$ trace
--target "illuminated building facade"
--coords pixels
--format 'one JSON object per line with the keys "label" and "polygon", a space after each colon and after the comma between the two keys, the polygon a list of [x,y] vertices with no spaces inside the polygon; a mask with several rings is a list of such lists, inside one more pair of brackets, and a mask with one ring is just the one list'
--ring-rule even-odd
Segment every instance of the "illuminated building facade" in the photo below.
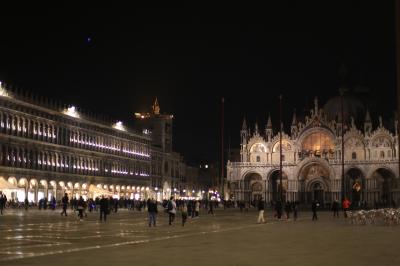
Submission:
{"label": "illuminated building facade", "polygon": [[151,140],[149,136],[128,129],[119,121],[113,123],[86,115],[73,106],[67,107],[48,100],[40,99],[26,94],[8,90],[0,83],[0,170],[1,190],[11,199],[22,202],[27,198],[31,202],[36,202],[42,198],[46,197],[50,199],[54,196],[59,201],[65,192],[71,197],[83,196],[85,198],[103,195],[132,198],[145,198],[153,193],[150,180],[151,156]]}
{"label": "illuminated building facade", "polygon": [[[282,133],[282,184],[280,184],[280,139],[279,132],[274,132],[269,116],[264,134],[259,131],[258,126],[251,133],[244,120],[240,135],[241,139],[240,160],[235,162],[227,161],[227,177],[229,184],[231,197],[238,200],[253,200],[263,197],[267,202],[279,200],[282,189],[283,200],[296,201],[303,203],[309,203],[315,200],[325,204],[329,204],[336,199],[340,201],[343,195],[354,202],[363,203],[367,202],[370,207],[379,202],[387,205],[393,202],[399,204],[400,195],[397,123],[392,120],[385,127],[380,116],[378,124],[374,126],[368,110],[360,108],[362,104],[355,100],[344,99],[344,123],[341,122],[340,96],[327,102],[324,108],[319,108],[317,98],[314,103],[314,108],[300,122],[294,113],[290,129],[290,134]],[[342,127],[344,131],[344,152],[342,149]],[[362,116],[358,115],[357,126],[355,121],[356,115],[362,111]],[[342,178],[342,165],[344,166],[344,178]],[[344,165],[342,161],[342,151],[344,155]]]}

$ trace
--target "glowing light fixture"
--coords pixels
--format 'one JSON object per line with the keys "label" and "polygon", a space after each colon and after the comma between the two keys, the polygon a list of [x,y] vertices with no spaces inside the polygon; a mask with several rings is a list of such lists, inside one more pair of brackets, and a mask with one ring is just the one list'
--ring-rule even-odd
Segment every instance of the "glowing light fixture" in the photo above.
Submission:
{"label": "glowing light fixture", "polygon": [[9,95],[5,89],[2,85],[2,83],[0,80],[0,96],[9,97]]}
{"label": "glowing light fixture", "polygon": [[78,112],[77,111],[75,106],[71,106],[69,107],[63,111],[63,113],[72,117],[78,118],[80,117]]}
{"label": "glowing light fixture", "polygon": [[123,131],[126,131],[125,127],[124,127],[122,122],[121,121],[117,121],[113,126],[113,128]]}

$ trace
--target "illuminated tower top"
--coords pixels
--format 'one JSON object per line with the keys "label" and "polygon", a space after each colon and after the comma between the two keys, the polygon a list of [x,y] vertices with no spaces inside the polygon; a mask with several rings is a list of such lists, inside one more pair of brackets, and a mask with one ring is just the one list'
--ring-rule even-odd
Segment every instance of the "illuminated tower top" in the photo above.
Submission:
{"label": "illuminated tower top", "polygon": [[152,106],[153,114],[158,115],[160,114],[160,109],[157,97],[156,98],[154,104]]}
{"label": "illuminated tower top", "polygon": [[151,107],[151,112],[141,113],[135,113],[135,118],[136,125],[143,133],[151,135],[152,139],[152,145],[162,149],[162,151],[167,153],[172,152],[172,125],[173,115],[165,114],[161,114],[158,99],[156,98],[153,105]]}

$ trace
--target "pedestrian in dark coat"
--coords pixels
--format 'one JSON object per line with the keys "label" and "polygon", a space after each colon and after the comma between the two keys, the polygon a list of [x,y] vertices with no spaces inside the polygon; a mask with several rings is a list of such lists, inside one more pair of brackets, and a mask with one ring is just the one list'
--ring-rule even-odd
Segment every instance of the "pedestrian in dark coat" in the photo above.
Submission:
{"label": "pedestrian in dark coat", "polygon": [[314,220],[318,220],[317,213],[317,209],[319,205],[319,204],[315,199],[312,203],[312,211],[313,215],[312,218],[313,222]]}
{"label": "pedestrian in dark coat", "polygon": [[281,201],[277,201],[275,207],[278,220],[279,219],[281,219],[282,213],[282,203]]}
{"label": "pedestrian in dark coat", "polygon": [[62,199],[62,204],[63,212],[62,210],[61,215],[65,214],[63,215],[67,216],[67,212],[66,212],[69,200],[68,197],[67,193],[65,193],[64,197]]}
{"label": "pedestrian in dark coat", "polygon": [[148,212],[149,218],[149,227],[151,227],[151,225],[156,226],[156,220],[158,211],[157,206],[157,202],[153,199],[155,198],[151,198],[147,203]]}
{"label": "pedestrian in dark coat", "polygon": [[332,205],[333,217],[339,218],[339,202],[336,200],[335,200]]}
{"label": "pedestrian in dark coat", "polygon": [[285,205],[285,207],[286,219],[288,220],[290,219],[291,205],[289,201],[287,201]]}
{"label": "pedestrian in dark coat", "polygon": [[104,218],[104,222],[106,222],[106,217],[108,213],[109,206],[109,202],[108,199],[103,196],[102,197],[100,200],[100,221],[102,221],[103,216]]}

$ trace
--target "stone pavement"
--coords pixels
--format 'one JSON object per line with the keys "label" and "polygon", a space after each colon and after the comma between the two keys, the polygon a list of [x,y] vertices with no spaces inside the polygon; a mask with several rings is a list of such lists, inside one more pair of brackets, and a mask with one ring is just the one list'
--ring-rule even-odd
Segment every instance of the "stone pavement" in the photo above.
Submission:
{"label": "stone pavement", "polygon": [[88,218],[81,223],[71,211],[69,217],[60,217],[60,211],[14,210],[7,209],[4,216],[0,216],[0,265],[169,265],[343,265],[400,265],[400,226],[367,225],[363,226],[350,225],[344,219],[334,220],[329,213],[320,213],[320,221],[311,222],[311,213],[300,213],[300,218],[297,222],[289,221],[275,221],[270,210],[266,212],[267,224],[256,224],[257,212],[241,213],[237,210],[216,210],[215,217],[202,212],[199,218],[189,220],[185,227],[180,226],[180,215],[178,214],[174,226],[168,226],[168,217],[160,211],[157,227],[148,228],[145,212],[121,210],[116,214],[110,214],[107,223],[98,223],[98,213],[89,214]]}

